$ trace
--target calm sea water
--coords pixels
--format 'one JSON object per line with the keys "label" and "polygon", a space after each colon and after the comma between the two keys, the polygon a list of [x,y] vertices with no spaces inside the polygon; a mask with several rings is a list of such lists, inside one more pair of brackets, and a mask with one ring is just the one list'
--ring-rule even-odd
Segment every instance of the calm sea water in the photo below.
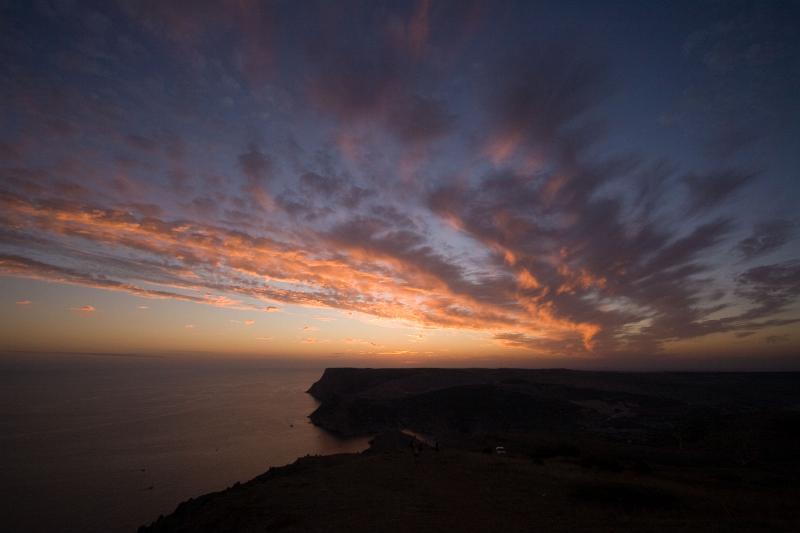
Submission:
{"label": "calm sea water", "polygon": [[321,375],[322,369],[279,369],[257,362],[94,356],[40,356],[0,355],[0,529],[7,531],[135,531],[137,527],[173,510],[180,501],[250,479],[274,466],[290,463],[299,456],[359,451],[367,446],[366,439],[342,441],[312,426],[306,418],[318,404],[304,392]]}

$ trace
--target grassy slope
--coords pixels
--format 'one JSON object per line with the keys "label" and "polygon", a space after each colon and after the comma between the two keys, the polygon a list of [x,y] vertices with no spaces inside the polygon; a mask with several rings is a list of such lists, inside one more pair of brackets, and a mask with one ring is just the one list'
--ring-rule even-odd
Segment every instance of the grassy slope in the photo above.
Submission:
{"label": "grassy slope", "polygon": [[184,503],[173,514],[154,523],[147,531],[384,531],[582,531],[800,531],[797,506],[800,495],[797,486],[741,471],[715,471],[708,468],[658,467],[645,474],[626,468],[610,471],[581,463],[577,458],[559,457],[538,460],[516,455],[501,456],[461,450],[425,451],[416,459],[410,449],[390,452],[303,458],[290,466],[274,469],[252,481]]}

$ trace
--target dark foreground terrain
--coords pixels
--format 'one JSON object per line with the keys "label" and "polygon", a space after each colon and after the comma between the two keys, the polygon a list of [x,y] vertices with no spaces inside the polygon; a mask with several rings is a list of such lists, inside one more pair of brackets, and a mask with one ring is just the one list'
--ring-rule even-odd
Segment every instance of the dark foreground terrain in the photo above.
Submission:
{"label": "dark foreground terrain", "polygon": [[[172,513],[140,531],[501,531],[800,531],[800,375],[788,373],[665,373],[651,374],[521,370],[389,370],[329,369],[309,391],[321,404],[310,417],[315,424],[342,435],[377,434],[369,451],[359,454],[301,458],[292,465],[272,470],[248,482],[183,503]],[[425,441],[408,436],[411,431]],[[498,445],[508,452],[498,455]]]}

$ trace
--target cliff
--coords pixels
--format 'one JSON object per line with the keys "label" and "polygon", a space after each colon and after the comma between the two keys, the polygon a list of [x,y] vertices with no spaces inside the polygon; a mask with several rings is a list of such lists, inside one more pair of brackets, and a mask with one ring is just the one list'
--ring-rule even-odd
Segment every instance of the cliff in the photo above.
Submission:
{"label": "cliff", "polygon": [[669,445],[697,438],[711,429],[750,414],[794,409],[799,404],[800,376],[789,373],[619,373],[513,369],[340,369],[327,369],[309,391],[321,404],[309,417],[313,423],[331,432],[346,436],[365,435],[393,429],[406,429],[452,441],[499,433],[542,433],[551,432],[588,433],[614,439],[643,443]]}
{"label": "cliff", "polygon": [[[249,482],[184,502],[171,514],[139,529],[141,533],[235,531],[387,531],[630,531],[800,531],[800,464],[796,452],[800,443],[800,374],[643,374],[497,369],[399,369],[393,370],[329,369],[308,391],[321,402],[310,420],[340,434],[377,434],[367,452],[356,454],[300,458],[292,465],[272,469]],[[436,445],[428,446],[398,429],[426,434]]]}

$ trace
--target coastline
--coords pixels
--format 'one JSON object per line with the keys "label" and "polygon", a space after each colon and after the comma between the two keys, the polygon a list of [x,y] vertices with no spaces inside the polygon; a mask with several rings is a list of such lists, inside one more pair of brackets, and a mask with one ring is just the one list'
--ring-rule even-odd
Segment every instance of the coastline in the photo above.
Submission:
{"label": "coastline", "polygon": [[[800,415],[786,406],[796,405],[798,374],[755,376],[749,374],[653,375],[643,384],[641,375],[504,369],[470,370],[406,369],[394,370],[328,369],[308,391],[322,402],[311,417],[342,434],[378,433],[371,448],[359,454],[302,457],[286,467],[274,468],[249,481],[181,503],[173,513],[141,528],[139,532],[192,531],[393,531],[454,529],[463,531],[528,530],[535,523],[550,531],[572,531],[576,529],[650,531],[702,531],[714,526],[729,530],[790,530],[800,524],[796,505],[800,469],[794,455],[794,426]],[[531,412],[562,401],[573,404],[572,421]],[[441,450],[397,434],[400,429],[427,430]],[[464,388],[490,408],[474,412],[475,401],[460,406]],[[744,423],[755,435],[732,450]],[[698,424],[706,424],[706,435],[694,438]],[[769,441],[769,453],[751,445]],[[773,440],[765,441],[763,431],[772,432]]]}

